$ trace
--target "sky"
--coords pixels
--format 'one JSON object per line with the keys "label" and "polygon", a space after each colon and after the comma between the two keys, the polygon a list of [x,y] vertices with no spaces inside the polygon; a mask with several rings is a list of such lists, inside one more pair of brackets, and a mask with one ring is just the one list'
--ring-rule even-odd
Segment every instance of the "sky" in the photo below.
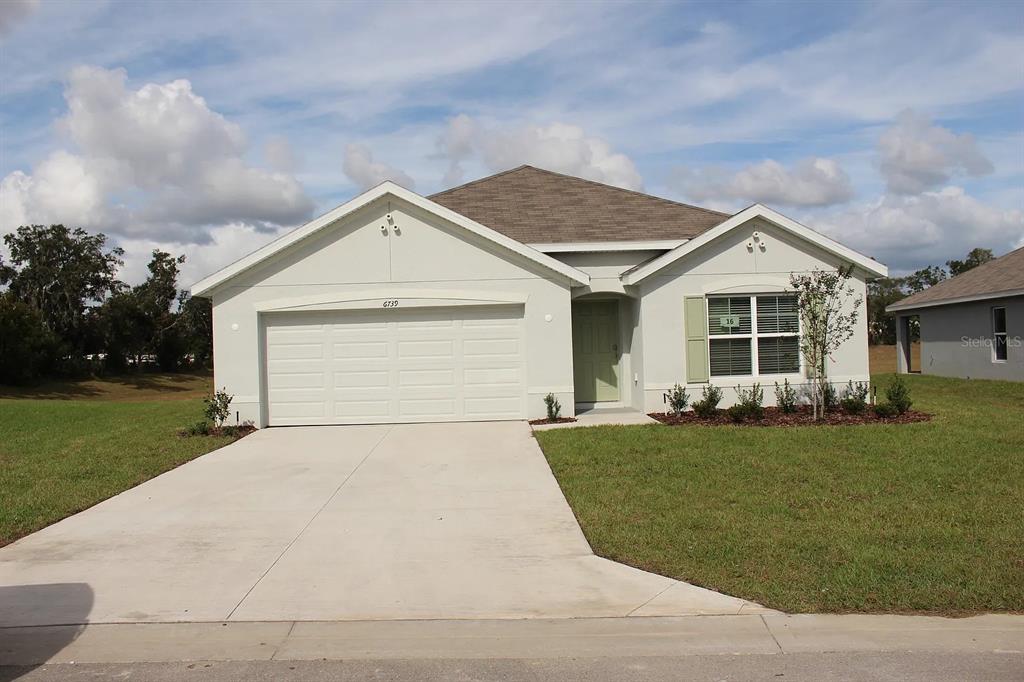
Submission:
{"label": "sky", "polygon": [[1001,254],[1024,244],[1024,2],[859,3],[460,2],[456,3],[146,2],[3,0],[0,4],[0,235],[27,223],[62,223],[104,233],[126,252],[122,279],[140,282],[153,248],[185,255],[183,287],[387,178],[424,195],[525,163],[728,212],[760,202],[887,264],[897,274],[960,257],[977,245]]}

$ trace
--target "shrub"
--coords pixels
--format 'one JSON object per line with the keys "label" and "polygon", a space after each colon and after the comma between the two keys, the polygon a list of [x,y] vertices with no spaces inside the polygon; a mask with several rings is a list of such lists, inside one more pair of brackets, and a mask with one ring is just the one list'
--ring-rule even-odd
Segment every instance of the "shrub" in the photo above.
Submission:
{"label": "shrub", "polygon": [[196,423],[181,430],[181,436],[205,436],[210,434],[211,428],[210,423],[205,420]]}
{"label": "shrub", "polygon": [[[764,415],[763,402],[763,391],[760,384],[756,383],[749,389],[743,389],[739,386],[736,387],[737,403],[734,407],[739,407],[739,410],[734,410],[730,407],[730,414],[737,422],[745,418],[762,419]],[[736,416],[741,417],[737,420]]]}
{"label": "shrub", "polygon": [[550,393],[545,396],[544,401],[546,407],[547,419],[552,420],[556,420],[560,418],[560,413],[561,407],[560,403],[553,393]]}
{"label": "shrub", "polygon": [[670,408],[675,416],[679,417],[686,408],[689,402],[690,397],[684,387],[677,383],[671,390],[669,394],[668,400]]}
{"label": "shrub", "polygon": [[896,408],[890,403],[884,402],[874,405],[874,411],[877,416],[881,418],[889,418],[894,416],[899,413]]}
{"label": "shrub", "polygon": [[775,388],[776,403],[781,412],[788,414],[797,412],[797,394],[786,378],[781,386],[776,381]]}
{"label": "shrub", "polygon": [[721,389],[713,385],[709,384],[704,387],[702,394],[702,399],[693,403],[692,408],[697,415],[702,418],[711,418],[716,414],[718,405],[722,397],[722,393]]}
{"label": "shrub", "polygon": [[209,396],[204,398],[205,408],[205,415],[208,421],[212,422],[217,428],[221,427],[230,414],[230,404],[233,400],[233,396],[226,393],[226,390],[222,389]]}
{"label": "shrub", "polygon": [[887,400],[892,406],[898,414],[904,414],[909,410],[913,403],[910,397],[910,392],[909,388],[903,380],[898,375],[888,387],[886,391]]}
{"label": "shrub", "polygon": [[855,385],[852,381],[848,381],[848,385],[844,391],[840,404],[843,410],[851,414],[861,414],[866,411],[868,404],[867,402],[869,390],[867,383],[859,382]]}
{"label": "shrub", "polygon": [[823,388],[822,399],[823,409],[827,411],[835,408],[839,401],[838,394],[835,388],[831,383],[826,383]]}
{"label": "shrub", "polygon": [[33,307],[16,298],[8,292],[0,293],[0,384],[27,384],[39,379],[41,375],[47,373],[55,362],[58,344],[57,340],[46,328],[41,314]]}

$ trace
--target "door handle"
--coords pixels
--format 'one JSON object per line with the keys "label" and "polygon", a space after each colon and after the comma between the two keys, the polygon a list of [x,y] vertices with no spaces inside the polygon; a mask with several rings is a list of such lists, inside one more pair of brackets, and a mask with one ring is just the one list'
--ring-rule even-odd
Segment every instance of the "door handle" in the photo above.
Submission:
{"label": "door handle", "polygon": [[613,352],[618,352],[618,344],[612,344],[612,348]]}

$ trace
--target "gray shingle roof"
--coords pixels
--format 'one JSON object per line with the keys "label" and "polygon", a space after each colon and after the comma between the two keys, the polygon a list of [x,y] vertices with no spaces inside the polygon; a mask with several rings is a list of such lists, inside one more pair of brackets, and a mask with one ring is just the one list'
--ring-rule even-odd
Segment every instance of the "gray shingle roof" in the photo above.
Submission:
{"label": "gray shingle roof", "polygon": [[724,221],[730,215],[525,165],[432,195],[429,199],[523,243],[554,243],[690,239]]}
{"label": "gray shingle roof", "polygon": [[1002,292],[1024,292],[1024,246],[1003,256],[976,267],[960,275],[940,282],[933,286],[890,305],[889,310],[911,309],[923,305],[935,305],[947,301],[976,297],[993,297]]}

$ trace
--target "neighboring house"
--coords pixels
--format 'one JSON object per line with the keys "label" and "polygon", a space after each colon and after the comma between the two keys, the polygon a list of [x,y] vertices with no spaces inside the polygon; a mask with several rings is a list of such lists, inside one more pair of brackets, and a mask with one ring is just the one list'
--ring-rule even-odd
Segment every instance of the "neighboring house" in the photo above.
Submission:
{"label": "neighboring house", "polygon": [[[972,378],[1024,380],[1024,248],[1020,248],[888,306],[887,311],[897,315],[897,370],[902,373],[915,369],[927,374]],[[920,319],[921,368],[910,368],[909,322],[914,315]]]}
{"label": "neighboring house", "polygon": [[[393,183],[383,183],[197,283],[191,292],[214,301],[215,384],[231,393],[240,417],[265,425],[520,419],[544,416],[544,395],[556,394],[566,415],[594,404],[663,412],[663,394],[679,381],[697,395],[708,381],[725,388],[727,405],[736,386],[762,382],[771,401],[773,381],[805,382],[798,346],[799,324],[793,299],[787,292],[790,274],[853,263],[856,294],[865,295],[865,279],[887,275],[886,267],[761,205],[752,206],[733,216],[525,166],[424,198]],[[862,315],[853,338],[832,357],[828,372],[839,383],[869,379],[866,325]]]}

